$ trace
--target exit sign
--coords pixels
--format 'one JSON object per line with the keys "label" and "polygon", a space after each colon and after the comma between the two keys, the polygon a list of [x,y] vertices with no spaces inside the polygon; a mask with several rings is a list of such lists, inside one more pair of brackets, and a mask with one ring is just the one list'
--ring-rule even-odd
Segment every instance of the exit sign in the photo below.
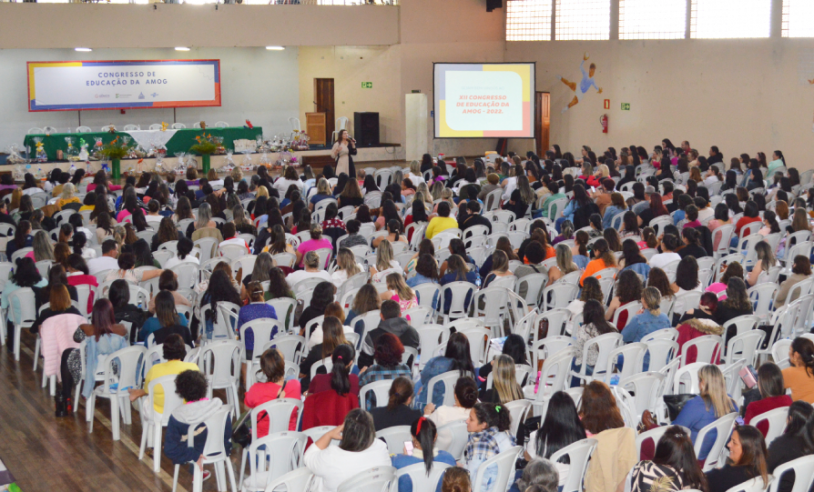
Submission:
{"label": "exit sign", "polygon": [[361,82],[361,88],[366,89],[372,89],[372,82]]}
{"label": "exit sign", "polygon": [[622,103],[621,105],[621,109],[625,111],[629,111],[630,109],[630,103]]}

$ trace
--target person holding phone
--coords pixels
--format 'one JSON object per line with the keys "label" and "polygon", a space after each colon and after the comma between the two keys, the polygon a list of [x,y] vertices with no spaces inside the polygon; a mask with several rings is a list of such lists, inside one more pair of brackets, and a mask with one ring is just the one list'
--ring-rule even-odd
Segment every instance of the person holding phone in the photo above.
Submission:
{"label": "person holding phone", "polygon": [[336,161],[335,172],[337,175],[344,173],[355,179],[356,175],[355,167],[353,161],[352,156],[357,154],[356,143],[355,139],[349,137],[347,130],[340,130],[332,149],[331,155]]}
{"label": "person holding phone", "polygon": [[[414,421],[410,426],[411,441],[404,442],[404,452],[391,458],[393,467],[400,469],[422,462],[428,474],[431,470],[435,461],[455,467],[456,463],[455,458],[445,450],[436,449],[437,429],[434,423],[426,417],[422,416]],[[405,474],[398,479],[398,492],[413,492],[413,485],[409,475]]]}

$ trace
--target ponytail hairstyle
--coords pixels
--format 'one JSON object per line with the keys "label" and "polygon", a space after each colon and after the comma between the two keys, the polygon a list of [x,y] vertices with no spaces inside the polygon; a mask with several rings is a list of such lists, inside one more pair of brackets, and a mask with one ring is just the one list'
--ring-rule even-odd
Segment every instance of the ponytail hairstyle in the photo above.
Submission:
{"label": "ponytail hairstyle", "polygon": [[[429,476],[433,465],[434,457],[434,447],[437,434],[437,429],[433,421],[423,416],[411,423],[410,432],[413,437],[418,443],[422,451],[427,476]],[[396,379],[396,381],[401,379],[408,380],[404,376]]]}
{"label": "ponytail hairstyle", "polygon": [[387,405],[388,411],[395,411],[398,406],[407,404],[413,395],[413,385],[410,379],[402,376],[395,379],[391,385],[389,392],[389,399]]}
{"label": "ponytail hairstyle", "polygon": [[488,428],[495,427],[499,432],[508,431],[511,425],[511,416],[508,408],[499,403],[482,403],[475,404],[474,409],[476,417],[479,423],[486,423]]}
{"label": "ponytail hairstyle", "polygon": [[352,346],[343,344],[338,346],[333,352],[332,356],[333,368],[332,366],[330,386],[340,396],[345,396],[350,390],[349,369],[347,365],[354,360],[355,355],[355,351]]}
{"label": "ponytail hairstyle", "polygon": [[574,238],[575,244],[578,248],[579,254],[583,256],[588,256],[587,244],[590,239],[589,234],[585,231],[581,230],[576,233]]}
{"label": "ponytail hairstyle", "polygon": [[814,342],[806,338],[798,337],[793,340],[791,347],[793,352],[799,354],[803,365],[805,368],[808,375],[814,377]]}
{"label": "ponytail hairstyle", "polygon": [[561,234],[560,234],[563,239],[572,239],[574,234],[574,226],[572,222],[566,219],[561,225]]}

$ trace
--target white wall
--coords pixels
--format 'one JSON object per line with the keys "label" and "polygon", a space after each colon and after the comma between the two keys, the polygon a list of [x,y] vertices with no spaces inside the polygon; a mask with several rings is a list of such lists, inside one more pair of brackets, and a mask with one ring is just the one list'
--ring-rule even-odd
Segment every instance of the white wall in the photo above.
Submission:
{"label": "white wall", "polygon": [[[205,108],[177,108],[175,121],[189,125],[196,121],[205,121],[210,125],[221,119],[235,126],[242,126],[247,118],[256,126],[261,126],[266,136],[291,132],[288,118],[297,117],[299,102],[299,81],[298,48],[294,47],[281,51],[268,51],[263,48],[211,48],[180,52],[170,49],[98,49],[88,53],[80,53],[66,49],[34,50],[0,50],[0,71],[3,75],[0,96],[0,150],[4,151],[13,143],[22,144],[26,132],[30,127],[54,126],[61,132],[75,130],[79,123],[79,115],[77,111],[41,112],[29,112],[26,99],[27,91],[26,61],[98,60],[201,59],[221,59],[222,106]],[[145,128],[153,123],[173,122],[173,109],[133,109],[121,114],[119,110],[82,111],[81,123],[96,130],[107,124],[113,124],[120,128],[127,124],[138,124]]]}

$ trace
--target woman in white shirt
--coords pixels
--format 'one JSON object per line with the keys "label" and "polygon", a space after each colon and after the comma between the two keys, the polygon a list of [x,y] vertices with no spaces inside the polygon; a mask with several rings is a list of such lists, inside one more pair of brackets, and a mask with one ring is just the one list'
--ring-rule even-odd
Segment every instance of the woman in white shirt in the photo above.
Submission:
{"label": "woman in white shirt", "polygon": [[337,288],[338,290],[347,279],[363,271],[363,267],[356,262],[355,256],[351,250],[347,248],[340,248],[337,257],[337,268],[331,276],[331,280]]}
{"label": "woman in white shirt", "polygon": [[420,170],[420,162],[414,159],[410,164],[410,172],[404,177],[410,179],[413,184],[417,187],[422,183],[425,183],[425,180]]}
{"label": "woman in white shirt", "polygon": [[303,182],[299,180],[296,170],[293,167],[289,166],[284,170],[284,175],[274,182],[273,186],[281,195],[285,195],[290,185],[296,185],[302,193],[303,187]]}
{"label": "woman in white shirt", "polygon": [[384,282],[387,276],[391,273],[401,273],[401,265],[393,259],[394,255],[391,243],[388,241],[383,241],[378,244],[377,253],[376,265],[369,268],[374,282]]}
{"label": "woman in white shirt", "polygon": [[[318,490],[322,492],[334,492],[345,481],[371,468],[380,466],[387,467],[391,466],[388,448],[384,441],[377,439],[372,416],[363,409],[354,409],[347,414],[343,424],[326,433],[307,450],[304,456],[305,466],[320,479]],[[338,446],[330,446],[332,440],[340,441]]]}
{"label": "woman in white shirt", "polygon": [[657,268],[664,269],[665,266],[676,261],[681,261],[681,256],[675,252],[680,247],[680,240],[674,234],[665,234],[663,237],[661,247],[663,252],[655,255],[650,259],[649,264],[651,268]]}
{"label": "woman in white shirt", "polygon": [[441,428],[448,423],[468,419],[471,410],[477,402],[479,394],[477,385],[472,377],[460,377],[455,385],[454,392],[454,406],[443,405],[436,408],[434,404],[430,402],[424,408],[424,415],[434,423],[438,429],[437,440],[436,445],[438,449],[447,449],[452,442],[453,436],[449,430]]}
{"label": "woman in white shirt", "polygon": [[200,260],[191,254],[194,244],[190,239],[184,237],[177,242],[177,251],[176,255],[168,260],[164,265],[164,269],[170,269],[183,263],[192,263],[196,265],[200,264]]}

